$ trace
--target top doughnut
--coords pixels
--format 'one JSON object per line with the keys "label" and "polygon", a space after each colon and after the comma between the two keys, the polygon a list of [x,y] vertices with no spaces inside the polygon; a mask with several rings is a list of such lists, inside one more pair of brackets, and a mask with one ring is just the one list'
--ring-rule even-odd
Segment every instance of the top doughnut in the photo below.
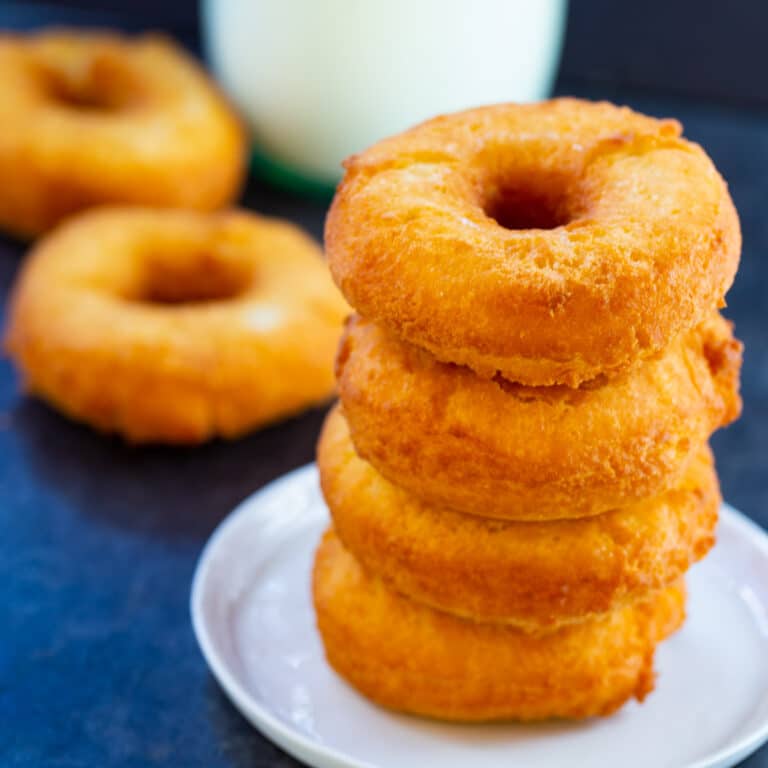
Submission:
{"label": "top doughnut", "polygon": [[724,182],[703,149],[681,137],[681,125],[673,120],[657,120],[611,104],[559,99],[535,104],[490,106],[439,117],[379,143],[344,162],[346,170],[326,222],[326,248],[333,277],[350,303],[360,312],[444,361],[466,365],[485,378],[497,375],[527,385],[575,385],[602,375],[609,376],[666,346],[679,333],[694,326],[722,302],[737,269],[741,243],[738,218]]}

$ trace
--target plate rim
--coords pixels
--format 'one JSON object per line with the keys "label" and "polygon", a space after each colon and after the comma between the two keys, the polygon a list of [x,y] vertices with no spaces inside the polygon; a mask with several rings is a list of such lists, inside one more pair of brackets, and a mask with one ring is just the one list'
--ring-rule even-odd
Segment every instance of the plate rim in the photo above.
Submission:
{"label": "plate rim", "polygon": [[[255,491],[240,502],[218,524],[206,542],[197,560],[192,581],[189,604],[193,631],[205,661],[218,684],[237,709],[255,729],[293,757],[305,762],[315,768],[376,768],[370,763],[355,759],[334,748],[314,740],[287,725],[262,704],[253,698],[246,688],[230,670],[216,649],[212,635],[203,617],[203,599],[206,579],[212,568],[213,555],[222,539],[233,529],[242,524],[262,496],[275,491],[280,486],[310,476],[318,477],[316,463],[310,462],[279,476]],[[737,741],[689,764],[683,768],[724,768],[735,765],[750,755],[768,740],[768,717],[764,722]],[[721,502],[720,517],[751,540],[768,561],[768,533],[758,524],[726,502]]]}
{"label": "plate rim", "polygon": [[317,476],[317,468],[315,462],[310,462],[275,478],[239,502],[232,510],[216,527],[204,546],[196,562],[190,596],[190,609],[193,629],[198,645],[209,668],[218,684],[237,709],[254,728],[290,755],[316,768],[376,768],[370,764],[354,761],[340,751],[311,740],[285,724],[263,705],[252,697],[245,687],[230,670],[215,648],[213,638],[203,617],[202,604],[206,578],[212,567],[213,555],[220,540],[246,517],[259,497],[296,478],[311,474]]}

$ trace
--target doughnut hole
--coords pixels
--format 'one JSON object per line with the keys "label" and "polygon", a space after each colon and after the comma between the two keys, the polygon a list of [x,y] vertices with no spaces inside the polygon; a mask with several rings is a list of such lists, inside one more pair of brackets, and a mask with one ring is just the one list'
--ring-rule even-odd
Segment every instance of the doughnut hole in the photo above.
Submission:
{"label": "doughnut hole", "polygon": [[145,257],[142,282],[137,300],[150,304],[173,305],[216,302],[234,299],[248,291],[254,280],[254,261],[249,252],[227,249],[203,248],[189,250],[182,248],[153,251]]}
{"label": "doughnut hole", "polygon": [[141,100],[142,86],[134,72],[113,56],[97,54],[89,58],[77,57],[56,59],[49,56],[38,62],[38,77],[43,91],[53,103],[63,108],[81,112],[106,113],[123,111]]}
{"label": "doughnut hole", "polygon": [[531,229],[550,230],[570,223],[573,219],[571,210],[572,202],[567,190],[568,186],[565,179],[555,174],[534,174],[518,172],[514,174],[505,174],[497,179],[488,179],[483,183],[480,204],[485,215],[495,221],[500,227],[510,230],[527,230]]}

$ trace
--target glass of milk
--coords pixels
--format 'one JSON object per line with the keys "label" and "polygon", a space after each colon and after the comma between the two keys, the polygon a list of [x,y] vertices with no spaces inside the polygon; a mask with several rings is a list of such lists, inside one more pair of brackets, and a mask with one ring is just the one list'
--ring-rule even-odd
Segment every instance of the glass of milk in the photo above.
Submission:
{"label": "glass of milk", "polygon": [[385,137],[435,115],[488,103],[536,100],[548,96],[558,65],[568,0],[202,0],[202,16],[207,56],[215,75],[250,125],[257,155],[292,177],[330,186],[340,179],[342,159]]}

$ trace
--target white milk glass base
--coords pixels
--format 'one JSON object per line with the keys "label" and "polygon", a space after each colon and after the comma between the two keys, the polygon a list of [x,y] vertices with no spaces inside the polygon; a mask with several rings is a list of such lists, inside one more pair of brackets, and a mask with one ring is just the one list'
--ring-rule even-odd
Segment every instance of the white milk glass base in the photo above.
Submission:
{"label": "white milk glass base", "polygon": [[333,182],[339,178],[341,160],[382,138],[438,114],[489,103],[538,100],[549,93],[558,62],[567,7],[566,0],[203,0],[203,21],[207,55],[216,76],[247,120],[257,146],[274,160],[315,179]]}

